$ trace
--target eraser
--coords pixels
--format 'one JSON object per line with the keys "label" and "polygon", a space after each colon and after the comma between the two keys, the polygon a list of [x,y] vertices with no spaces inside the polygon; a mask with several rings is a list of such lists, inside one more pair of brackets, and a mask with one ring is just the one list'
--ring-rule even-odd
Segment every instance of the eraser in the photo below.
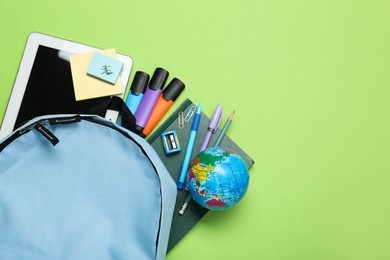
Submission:
{"label": "eraser", "polygon": [[121,71],[123,66],[123,62],[100,53],[96,52],[93,57],[91,61],[87,70],[87,74],[110,83],[115,84]]}
{"label": "eraser", "polygon": [[176,153],[181,151],[181,149],[178,138],[176,132],[177,131],[168,131],[170,132],[166,132],[161,135],[163,146],[164,146],[165,154],[171,154]]}

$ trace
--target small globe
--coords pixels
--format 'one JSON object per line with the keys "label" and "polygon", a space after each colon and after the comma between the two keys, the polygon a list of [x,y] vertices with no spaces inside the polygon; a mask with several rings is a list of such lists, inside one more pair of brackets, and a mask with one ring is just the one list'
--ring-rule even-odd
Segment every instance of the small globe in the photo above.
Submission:
{"label": "small globe", "polygon": [[197,203],[206,208],[212,210],[222,210],[230,208],[240,201],[246,193],[249,182],[249,174],[244,160],[233,151],[220,147],[212,147],[214,148],[209,148],[198,154],[192,161],[189,168],[186,183],[186,185],[192,197]]}

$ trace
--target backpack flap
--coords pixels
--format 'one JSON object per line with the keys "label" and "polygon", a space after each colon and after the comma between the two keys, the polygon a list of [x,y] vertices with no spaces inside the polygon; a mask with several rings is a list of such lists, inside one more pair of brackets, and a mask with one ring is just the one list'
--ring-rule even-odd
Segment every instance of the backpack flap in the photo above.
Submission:
{"label": "backpack flap", "polygon": [[148,143],[133,133],[98,116],[83,116],[57,115],[34,119],[17,130],[0,144],[0,224],[2,228],[0,235],[0,259],[121,259],[164,259],[166,250],[176,195],[176,186],[160,159]]}

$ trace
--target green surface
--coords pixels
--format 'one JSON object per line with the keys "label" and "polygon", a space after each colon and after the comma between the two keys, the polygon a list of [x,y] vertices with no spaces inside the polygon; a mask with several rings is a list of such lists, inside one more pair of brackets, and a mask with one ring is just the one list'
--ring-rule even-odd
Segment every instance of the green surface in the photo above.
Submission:
{"label": "green surface", "polygon": [[308,0],[194,1],[133,1],[129,0],[109,1],[27,1],[13,0],[0,3],[0,18],[2,29],[0,73],[0,116],[4,113],[29,32],[37,31],[103,48],[114,48],[133,57],[134,63],[131,80],[136,70],[152,72],[157,65],[168,69],[173,77],[180,77],[188,86],[171,111],[188,96],[196,103],[202,102],[205,113],[210,116],[218,102],[224,106],[224,121],[234,109],[236,114],[228,134],[257,162],[250,171],[251,177],[248,193],[238,205],[227,211],[210,213],[168,254],[167,259],[348,259],[390,259],[390,191],[389,137],[390,85],[390,2],[386,0],[348,0],[312,1]]}

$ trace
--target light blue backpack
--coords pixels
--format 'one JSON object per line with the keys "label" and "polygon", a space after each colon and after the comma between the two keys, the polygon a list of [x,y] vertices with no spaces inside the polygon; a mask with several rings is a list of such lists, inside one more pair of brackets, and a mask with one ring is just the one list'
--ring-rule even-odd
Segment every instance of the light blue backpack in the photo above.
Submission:
{"label": "light blue backpack", "polygon": [[176,185],[152,147],[143,139],[129,131],[99,116],[91,115],[56,115],[39,117],[30,121],[15,131],[0,143],[0,259],[165,259],[166,250],[176,196]]}

